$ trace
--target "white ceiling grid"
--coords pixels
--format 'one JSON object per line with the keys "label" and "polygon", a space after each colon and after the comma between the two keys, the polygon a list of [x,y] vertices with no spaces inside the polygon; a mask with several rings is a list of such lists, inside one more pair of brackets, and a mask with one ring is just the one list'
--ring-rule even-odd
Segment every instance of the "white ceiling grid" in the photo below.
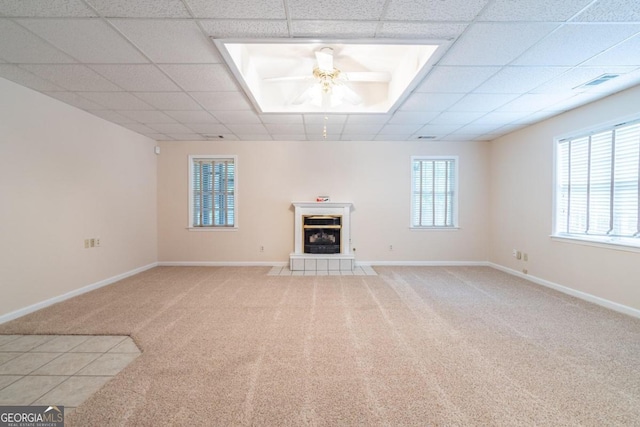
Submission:
{"label": "white ceiling grid", "polygon": [[[451,41],[441,58],[399,108],[389,114],[327,114],[327,140],[412,140],[425,135],[441,141],[488,140],[640,83],[640,4],[635,0],[456,0],[247,0],[0,0],[0,76],[158,140],[249,140],[323,140],[324,116],[316,114],[259,114],[237,84],[210,38],[412,39],[438,39]],[[607,72],[621,76],[588,90],[579,86]]]}

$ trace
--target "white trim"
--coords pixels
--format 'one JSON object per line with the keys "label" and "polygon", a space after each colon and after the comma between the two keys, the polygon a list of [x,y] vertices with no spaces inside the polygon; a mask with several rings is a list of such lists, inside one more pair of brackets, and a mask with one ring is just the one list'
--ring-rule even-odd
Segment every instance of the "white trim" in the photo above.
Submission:
{"label": "white trim", "polygon": [[158,266],[158,263],[152,263],[120,274],[74,290],[66,293],[26,307],[14,311],[0,316],[0,324],[10,321],[57,303],[94,290],[111,284],[137,274]]}
{"label": "white trim", "polygon": [[276,266],[281,267],[290,265],[288,262],[266,261],[244,261],[240,262],[234,261],[165,261],[161,262],[157,262],[158,266],[186,266],[209,267],[258,267],[269,266],[273,267]]}
{"label": "white trim", "polygon": [[640,318],[640,310],[627,306],[599,297],[558,284],[550,281],[526,274],[520,272],[494,263],[488,262],[487,265],[491,267],[509,274],[558,291],[563,293],[580,299],[636,318]]}
{"label": "white trim", "polygon": [[489,266],[488,261],[357,261],[355,266]]}
{"label": "white trim", "polygon": [[238,227],[234,227],[212,226],[208,226],[206,227],[187,227],[186,229],[191,232],[193,231],[198,232],[229,232],[238,231]]}
{"label": "white trim", "polygon": [[587,236],[583,237],[579,236],[569,236],[551,235],[550,237],[552,241],[558,241],[558,242],[574,244],[603,248],[612,250],[632,252],[640,253],[640,246],[628,244],[619,243],[614,240],[610,241],[600,241],[595,238],[591,241]]}

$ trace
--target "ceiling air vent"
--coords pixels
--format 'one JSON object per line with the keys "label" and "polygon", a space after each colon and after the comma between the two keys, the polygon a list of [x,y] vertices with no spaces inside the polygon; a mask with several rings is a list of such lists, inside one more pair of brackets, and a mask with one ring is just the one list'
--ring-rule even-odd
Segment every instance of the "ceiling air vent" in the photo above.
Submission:
{"label": "ceiling air vent", "polygon": [[224,139],[224,136],[222,135],[203,135],[207,140],[211,140]]}
{"label": "ceiling air vent", "polygon": [[583,88],[587,88],[597,86],[613,79],[620,76],[618,75],[620,74],[604,74],[590,81],[576,87],[573,89]]}
{"label": "ceiling air vent", "polygon": [[432,140],[438,138],[435,136],[431,135],[427,135],[425,136],[418,136],[417,139]]}

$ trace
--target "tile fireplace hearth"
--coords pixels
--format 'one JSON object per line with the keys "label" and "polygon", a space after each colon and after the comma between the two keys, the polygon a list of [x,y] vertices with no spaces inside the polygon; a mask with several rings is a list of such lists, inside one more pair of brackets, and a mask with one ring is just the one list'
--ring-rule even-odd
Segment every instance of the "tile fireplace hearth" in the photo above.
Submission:
{"label": "tile fireplace hearth", "polygon": [[354,269],[355,259],[350,246],[350,215],[353,204],[349,202],[291,202],[295,209],[294,220],[294,251],[290,256],[290,271],[350,271]]}

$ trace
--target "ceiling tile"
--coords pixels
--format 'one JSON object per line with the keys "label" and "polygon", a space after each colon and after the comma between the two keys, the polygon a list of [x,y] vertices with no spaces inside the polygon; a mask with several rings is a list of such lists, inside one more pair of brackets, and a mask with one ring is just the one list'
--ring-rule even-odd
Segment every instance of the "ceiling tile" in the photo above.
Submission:
{"label": "ceiling tile", "polygon": [[449,50],[438,65],[505,65],[512,61],[558,26],[558,24],[542,23],[478,23],[470,26],[465,33]]}
{"label": "ceiling tile", "polygon": [[146,55],[153,61],[157,63],[220,63],[221,59],[212,41],[200,30],[195,22],[184,20],[143,20],[133,19],[129,20],[117,19],[112,19],[111,22],[133,43]]}
{"label": "ceiling tile", "polygon": [[192,141],[207,140],[207,138],[201,135],[192,133],[184,133],[174,134],[172,133],[167,135],[173,140],[178,141]]}
{"label": "ceiling tile", "polygon": [[306,135],[303,133],[299,134],[290,134],[292,135],[284,134],[274,134],[273,133],[272,138],[277,141],[306,141]]}
{"label": "ceiling tile", "polygon": [[241,92],[191,92],[190,94],[206,109],[210,111],[225,111],[248,110],[252,110],[252,107]]}
{"label": "ceiling tile", "polygon": [[299,114],[263,114],[259,116],[264,124],[303,124],[303,116]]}
{"label": "ceiling tile", "polygon": [[458,94],[418,93],[413,93],[400,108],[401,111],[430,111],[437,112],[444,111],[462,98],[465,94]]}
{"label": "ceiling tile", "polygon": [[566,21],[578,13],[593,0],[564,0],[561,2],[554,0],[521,0],[516,4],[511,0],[492,0],[481,14],[478,21],[527,21],[531,22],[538,21]]}
{"label": "ceiling tile", "polygon": [[575,18],[575,21],[600,22],[636,22],[640,21],[640,9],[637,0],[608,0],[595,2],[586,10],[581,14]]}
{"label": "ceiling tile", "polygon": [[160,110],[200,110],[202,109],[198,103],[193,100],[190,96],[183,92],[135,92],[134,95],[156,108]]}
{"label": "ceiling tile", "polygon": [[316,133],[307,133],[305,140],[308,141],[339,141],[340,139],[340,134],[327,134],[326,136],[321,133],[314,132]]}
{"label": "ceiling tile", "polygon": [[167,76],[154,65],[148,64],[134,64],[130,65],[92,65],[91,68],[100,74],[127,91],[176,91],[181,90]]}
{"label": "ceiling tile", "polygon": [[535,112],[550,106],[556,104],[562,100],[573,96],[573,94],[567,94],[563,93],[557,94],[550,94],[525,94],[513,101],[495,110],[498,112],[510,112],[514,111],[529,112]]}
{"label": "ceiling tile", "polygon": [[179,0],[87,0],[89,4],[95,8],[103,17],[149,18],[189,18],[190,16],[183,3]]}
{"label": "ceiling tile", "polygon": [[300,124],[266,124],[265,126],[269,132],[269,133],[274,134],[284,135],[288,134],[301,135],[305,133],[305,129],[304,125]]}
{"label": "ceiling tile", "polygon": [[346,124],[342,130],[342,134],[356,134],[360,135],[365,134],[377,134],[382,129],[384,125],[380,124],[379,125],[363,124]]}
{"label": "ceiling tile", "polygon": [[267,134],[237,134],[240,140],[247,141],[268,141],[273,140],[271,136]]}
{"label": "ceiling tile", "polygon": [[145,133],[147,134],[143,134],[146,136],[157,141],[167,141],[171,139],[167,136],[163,134],[159,133]]}
{"label": "ceiling tile", "polygon": [[234,134],[239,135],[243,135],[250,134],[254,135],[259,134],[268,134],[268,132],[264,125],[260,124],[226,124],[227,128],[231,130]]}
{"label": "ceiling tile", "polygon": [[197,124],[190,124],[187,126],[195,132],[206,134],[213,134],[218,135],[223,134],[227,134],[231,133],[229,129],[225,126],[221,124],[208,124],[201,123]]}
{"label": "ceiling tile", "polygon": [[384,18],[391,20],[410,20],[433,21],[472,21],[487,3],[490,0],[449,0],[445,2],[441,0],[391,0],[385,14]]}
{"label": "ceiling tile", "polygon": [[125,124],[136,123],[136,120],[121,115],[113,111],[109,110],[92,110],[91,113],[92,114],[99,117],[111,122],[118,124]]}
{"label": "ceiling tile", "polygon": [[640,66],[640,44],[640,34],[639,34],[619,44],[608,49],[602,53],[580,65],[595,66],[603,65],[608,66],[620,66],[633,65]]}
{"label": "ceiling tile", "polygon": [[471,135],[455,134],[450,134],[446,136],[444,136],[440,139],[443,141],[460,142],[474,141],[478,141],[482,139],[479,139],[481,135],[475,134]]}
{"label": "ceiling tile", "polygon": [[473,91],[475,93],[524,93],[567,71],[570,68],[562,67],[505,67]]}
{"label": "ceiling tile", "polygon": [[35,75],[24,69],[12,64],[0,64],[0,77],[10,80],[23,86],[25,86],[38,91],[60,91],[65,90],[60,87],[50,82]]}
{"label": "ceiling tile", "polygon": [[411,135],[407,135],[401,134],[403,135],[379,135],[374,138],[375,141],[404,141],[410,139]]}
{"label": "ceiling tile", "polygon": [[[325,131],[325,124],[305,124],[305,132],[308,136],[311,135],[323,135]],[[341,123],[327,123],[326,128],[327,134],[339,134],[343,132],[344,125]]]}
{"label": "ceiling tile", "polygon": [[195,17],[200,18],[224,18],[247,19],[285,19],[286,17],[284,6],[285,2],[281,0],[235,0],[232,2],[225,0],[187,0],[187,3],[191,9]]}
{"label": "ceiling tile", "polygon": [[485,112],[493,110],[511,101],[520,95],[517,94],[469,94],[448,109],[448,111],[461,112]]}
{"label": "ceiling tile", "polygon": [[139,133],[148,134],[156,133],[156,131],[142,124],[138,123],[133,123],[129,124],[123,124],[123,126],[129,129]]}
{"label": "ceiling tile", "polygon": [[464,126],[451,133],[451,134],[466,135],[481,135],[493,132],[494,130],[503,125],[499,124],[476,124],[474,123]]}
{"label": "ceiling tile", "polygon": [[246,110],[242,111],[216,111],[215,113],[211,113],[221,122],[227,124],[262,124],[262,122],[257,114],[252,111]]}
{"label": "ceiling tile", "polygon": [[436,125],[428,124],[418,130],[417,134],[422,135],[436,135],[434,136],[442,135],[446,135],[451,133],[463,126],[461,125],[440,125],[442,124]]}
{"label": "ceiling tile", "polygon": [[26,64],[21,66],[33,73],[58,85],[68,90],[75,91],[119,91],[121,89],[86,66],[77,64],[51,64],[47,65],[41,64]]}
{"label": "ceiling tile", "polygon": [[440,115],[432,120],[430,123],[436,125],[440,124],[445,125],[456,125],[454,124],[465,125],[473,121],[485,114],[484,112],[445,112]]}
{"label": "ceiling tile", "polygon": [[400,112],[395,113],[393,117],[387,122],[390,124],[398,125],[411,124],[423,124],[427,122],[435,117],[440,113],[436,112],[404,112],[400,111]]}
{"label": "ceiling tile", "polygon": [[455,23],[435,23],[431,22],[427,23],[417,22],[383,22],[380,30],[376,33],[376,37],[388,38],[435,39],[451,40],[459,37],[467,26],[467,24]]}
{"label": "ceiling tile", "polygon": [[387,123],[392,117],[392,114],[349,114],[346,121],[349,124],[366,124],[379,125]]}
{"label": "ceiling tile", "polygon": [[329,114],[325,115],[321,114],[304,114],[304,124],[321,124],[325,122],[325,117],[327,118],[326,122],[334,124],[343,123],[347,120],[347,115],[333,114]]}
{"label": "ceiling tile", "polygon": [[354,22],[340,21],[314,20],[296,20],[292,22],[292,35],[295,37],[310,37],[333,38],[339,38],[343,37],[348,38],[360,37],[365,38],[371,38],[375,37],[378,22],[374,21],[358,21]]}
{"label": "ceiling tile", "polygon": [[574,68],[551,80],[531,90],[530,93],[547,93],[570,92],[576,94],[582,91],[605,92],[609,90],[609,83],[614,83],[612,81],[588,88],[576,88],[606,73],[617,74],[625,74],[634,71],[637,67],[581,67]]}
{"label": "ceiling tile", "polygon": [[184,91],[215,91],[219,92],[226,91],[237,91],[238,89],[236,84],[224,65],[220,64],[169,64],[160,66]]}
{"label": "ceiling tile", "polygon": [[186,134],[193,133],[192,129],[189,128],[181,124],[175,123],[148,123],[149,127],[160,133],[169,134]]}
{"label": "ceiling tile", "polygon": [[166,114],[162,112],[153,110],[126,110],[122,109],[118,113],[124,116],[135,120],[141,123],[176,123],[176,120],[170,117]]}
{"label": "ceiling tile", "polygon": [[121,92],[83,92],[82,96],[87,98],[104,106],[108,109],[121,110],[152,110],[152,107],[129,93]]}
{"label": "ceiling tile", "polygon": [[55,98],[65,103],[76,107],[85,110],[101,110],[105,107],[96,103],[86,99],[72,92],[47,92],[46,94],[51,97]]}
{"label": "ceiling tile", "polygon": [[201,20],[200,23],[205,32],[211,37],[220,38],[252,38],[265,37],[269,38],[284,37],[288,37],[289,31],[286,20],[274,21],[248,20]]}
{"label": "ceiling tile", "polygon": [[496,124],[500,126],[506,123],[514,122],[523,118],[530,114],[526,112],[497,112],[493,111],[481,117],[473,122],[474,125],[494,125],[495,128]]}
{"label": "ceiling tile", "polygon": [[495,73],[501,69],[501,67],[473,67],[451,66],[436,66],[421,84],[416,88],[416,92],[447,93],[466,93],[473,90]]}
{"label": "ceiling tile", "polygon": [[55,20],[33,19],[19,19],[18,22],[50,43],[81,62],[96,63],[143,63],[148,62],[132,45],[103,21],[95,19],[71,19]]}
{"label": "ceiling tile", "polygon": [[518,65],[575,66],[630,36],[640,31],[640,24],[602,24],[598,25],[588,24],[567,24],[547,37],[517,59],[512,63]]}
{"label": "ceiling tile", "polygon": [[21,0],[17,1],[13,0],[4,0],[0,2],[0,14],[9,17],[93,17],[98,16],[80,0]]}
{"label": "ceiling tile", "polygon": [[165,111],[165,113],[179,122],[186,124],[197,123],[219,123],[219,121],[210,113],[206,111]]}
{"label": "ceiling tile", "polygon": [[313,0],[288,0],[290,15],[292,19],[327,20],[376,20],[380,19],[386,0],[351,0],[347,2],[338,0],[326,0],[321,2]]}
{"label": "ceiling tile", "polygon": [[345,135],[343,134],[340,139],[342,141],[373,141],[376,135],[374,134],[365,134],[355,135],[357,134],[349,135]]}
{"label": "ceiling tile", "polygon": [[0,57],[6,61],[16,63],[71,63],[76,62],[75,60],[15,23],[6,19],[0,19]]}
{"label": "ceiling tile", "polygon": [[422,126],[421,124],[410,124],[404,125],[388,124],[381,129],[379,133],[381,135],[402,135],[404,134],[409,135],[414,133],[418,131]]}

